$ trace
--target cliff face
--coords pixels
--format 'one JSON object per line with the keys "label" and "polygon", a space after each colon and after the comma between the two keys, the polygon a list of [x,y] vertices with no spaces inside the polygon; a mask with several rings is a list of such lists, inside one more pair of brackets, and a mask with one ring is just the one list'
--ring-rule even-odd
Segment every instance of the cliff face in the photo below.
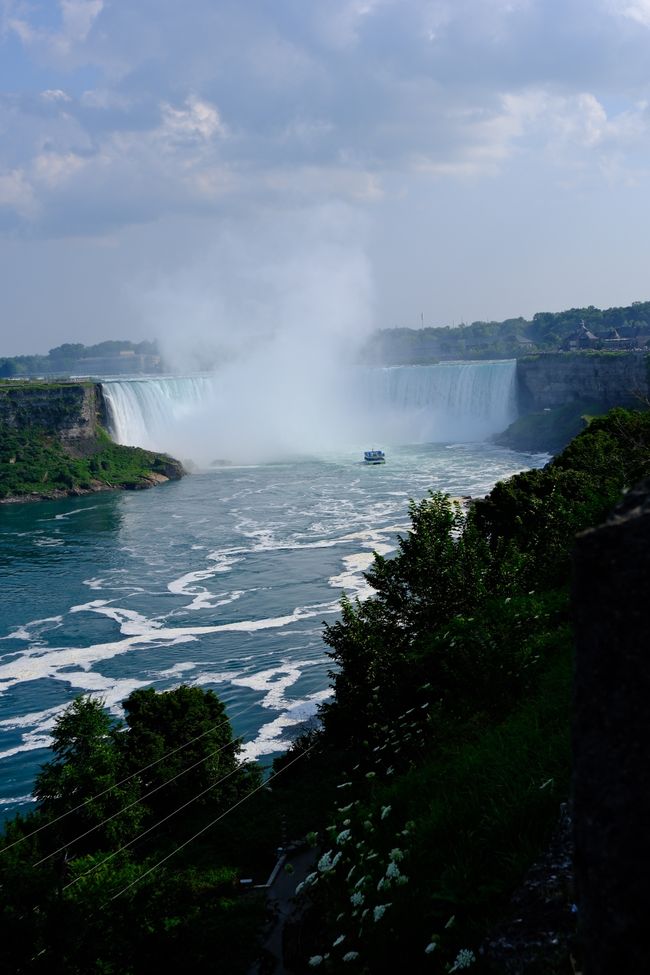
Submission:
{"label": "cliff face", "polygon": [[70,444],[95,438],[99,424],[105,422],[104,407],[100,387],[94,384],[76,383],[54,384],[36,383],[0,384],[0,424],[17,431],[36,428],[57,436],[63,443]]}
{"label": "cliff face", "polygon": [[520,359],[517,364],[517,382],[520,413],[559,408],[573,402],[587,402],[600,403],[604,407],[638,405],[638,399],[649,395],[648,365],[650,359],[643,352],[596,354],[562,353],[533,356]]}
{"label": "cliff face", "polygon": [[113,443],[105,430],[106,412],[100,386],[92,383],[50,383],[0,383],[0,502],[62,497],[109,489],[140,489],[182,477],[184,473],[182,464],[167,455]]}

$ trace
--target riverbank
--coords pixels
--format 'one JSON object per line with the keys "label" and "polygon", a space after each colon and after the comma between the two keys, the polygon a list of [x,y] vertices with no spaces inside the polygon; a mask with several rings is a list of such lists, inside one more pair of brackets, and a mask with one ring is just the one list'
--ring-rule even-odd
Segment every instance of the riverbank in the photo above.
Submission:
{"label": "riverbank", "polygon": [[140,490],[182,477],[185,472],[180,462],[165,454],[114,443],[106,429],[106,416],[101,392],[95,383],[71,383],[4,384],[0,390],[0,503],[52,500],[110,490]]}

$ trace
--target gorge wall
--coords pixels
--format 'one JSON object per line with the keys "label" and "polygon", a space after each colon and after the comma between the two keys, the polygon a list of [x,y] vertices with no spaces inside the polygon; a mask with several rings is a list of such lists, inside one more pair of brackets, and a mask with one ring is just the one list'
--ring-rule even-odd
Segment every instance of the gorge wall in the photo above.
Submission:
{"label": "gorge wall", "polygon": [[562,407],[573,402],[589,402],[600,403],[606,408],[617,406],[639,406],[639,400],[650,396],[649,375],[650,356],[641,352],[606,353],[578,352],[540,354],[519,359],[517,363],[517,388],[519,413],[525,413]]}
{"label": "gorge wall", "polygon": [[95,436],[98,424],[105,424],[105,408],[100,386],[92,383],[21,383],[0,384],[0,424],[12,430],[40,429],[56,435],[63,443],[90,440]]}

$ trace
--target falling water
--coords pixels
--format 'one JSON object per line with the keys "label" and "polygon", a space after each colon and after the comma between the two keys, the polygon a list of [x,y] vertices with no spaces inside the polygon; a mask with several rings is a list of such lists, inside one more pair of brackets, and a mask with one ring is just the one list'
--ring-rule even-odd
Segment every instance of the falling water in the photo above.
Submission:
{"label": "falling water", "polygon": [[317,372],[312,387],[303,381],[298,391],[279,377],[277,383],[267,377],[267,389],[241,375],[235,384],[230,375],[111,380],[102,383],[113,435],[118,442],[165,450],[200,460],[222,451],[224,457],[248,452],[250,460],[264,442],[268,459],[274,449],[297,453],[349,443],[380,443],[384,444],[471,441],[481,441],[504,429],[515,418],[515,360],[474,362],[450,362],[427,366],[363,367],[341,370],[335,385],[319,385]]}

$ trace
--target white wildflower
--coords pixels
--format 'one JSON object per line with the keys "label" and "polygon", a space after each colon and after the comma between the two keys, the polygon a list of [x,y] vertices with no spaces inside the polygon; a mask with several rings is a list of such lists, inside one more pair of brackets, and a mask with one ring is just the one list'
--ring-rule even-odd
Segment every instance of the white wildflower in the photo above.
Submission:
{"label": "white wildflower", "polygon": [[409,882],[409,878],[405,875],[400,875],[396,880],[396,884],[399,886],[404,886]]}
{"label": "white wildflower", "polygon": [[393,775],[395,770],[394,769],[391,765],[387,770],[386,768],[386,775]]}
{"label": "white wildflower", "polygon": [[347,818],[343,821],[343,826],[345,827],[349,827],[351,823],[351,819]]}
{"label": "white wildflower", "polygon": [[351,829],[346,829],[341,831],[336,838],[336,844],[341,845],[348,841],[350,837],[351,833]]}
{"label": "white wildflower", "polygon": [[431,941],[426,947],[425,949],[425,953],[428,954],[432,954],[437,947],[437,943],[435,941]]}
{"label": "white wildflower", "polygon": [[373,916],[375,922],[378,922],[384,915],[386,911],[391,905],[391,902],[383,905],[377,905],[374,909]]}
{"label": "white wildflower", "polygon": [[390,851],[389,856],[390,860],[397,862],[401,862],[404,858],[404,854],[402,850],[398,848],[394,848]]}
{"label": "white wildflower", "polygon": [[341,807],[337,810],[341,813],[347,813],[353,807],[354,803],[355,802],[350,803],[344,807]]}
{"label": "white wildflower", "polygon": [[335,856],[333,860],[332,859],[331,868],[333,869],[337,866],[340,861],[342,857],[342,853],[340,850]]}
{"label": "white wildflower", "polygon": [[380,817],[382,821],[386,819],[390,813],[392,808],[390,805],[389,805],[382,807],[382,808]]}
{"label": "white wildflower", "polygon": [[390,887],[390,882],[385,879],[387,878],[382,877],[377,884],[377,891],[380,892],[386,888]]}
{"label": "white wildflower", "polygon": [[333,943],[333,947],[335,947],[342,943],[345,940],[346,936],[345,934],[341,934]]}
{"label": "white wildflower", "polygon": [[346,953],[343,957],[344,962],[354,961],[359,957],[359,953],[355,951],[351,951]]}
{"label": "white wildflower", "polygon": [[308,963],[310,967],[317,967],[322,964],[323,960],[324,960],[322,955],[315,955],[310,958]]}
{"label": "white wildflower", "polygon": [[476,960],[476,957],[473,951],[464,948],[459,951],[454,963],[450,969],[450,973],[453,972],[470,967]]}
{"label": "white wildflower", "polygon": [[318,862],[317,867],[318,871],[322,873],[328,873],[332,868],[332,857],[331,855],[332,851],[329,851],[323,854]]}
{"label": "white wildflower", "polygon": [[303,883],[305,887],[313,884],[317,882],[318,876],[317,872],[312,872],[306,877]]}
{"label": "white wildflower", "polygon": [[364,875],[364,876],[359,879],[356,883],[355,885],[355,889],[357,889],[367,880],[367,876]]}
{"label": "white wildflower", "polygon": [[386,871],[386,878],[391,879],[397,879],[401,873],[399,868],[395,862],[391,861],[388,865]]}
{"label": "white wildflower", "polygon": [[353,906],[358,907],[363,905],[365,899],[363,893],[360,891],[356,891],[358,892],[353,893],[350,899]]}
{"label": "white wildflower", "polygon": [[353,875],[356,870],[356,865],[353,865],[349,871],[346,877],[346,882],[350,881]]}

